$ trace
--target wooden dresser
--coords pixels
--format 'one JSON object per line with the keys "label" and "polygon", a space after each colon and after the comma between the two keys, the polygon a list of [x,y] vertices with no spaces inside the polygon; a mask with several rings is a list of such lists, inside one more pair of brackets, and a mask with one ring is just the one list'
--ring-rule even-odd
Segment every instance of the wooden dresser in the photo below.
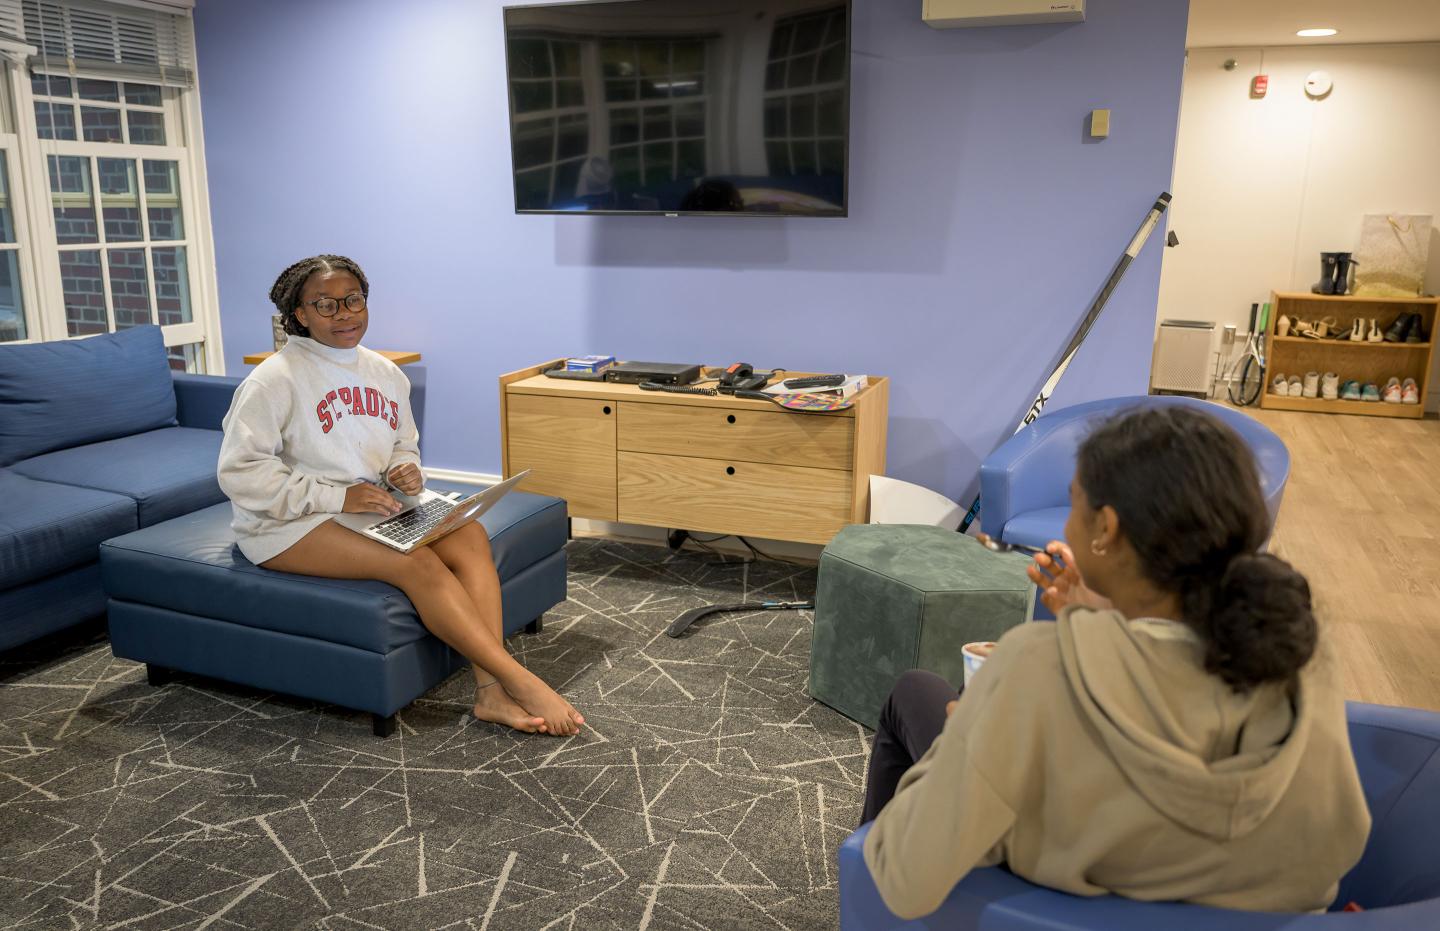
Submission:
{"label": "wooden dresser", "polygon": [[790,412],[766,401],[639,390],[635,385],[554,379],[538,374],[561,359],[501,376],[501,434],[505,477],[528,468],[534,472],[519,488],[567,499],[571,517],[824,544],[844,525],[868,521],[870,474],[884,474],[888,409],[888,378],[872,376],[847,411],[823,414]]}

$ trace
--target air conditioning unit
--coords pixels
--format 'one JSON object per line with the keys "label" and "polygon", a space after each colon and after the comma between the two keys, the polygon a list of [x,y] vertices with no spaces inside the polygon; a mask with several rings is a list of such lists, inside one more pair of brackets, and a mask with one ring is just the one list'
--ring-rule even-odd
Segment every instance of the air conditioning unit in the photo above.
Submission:
{"label": "air conditioning unit", "polygon": [[1205,397],[1209,395],[1211,384],[1211,351],[1214,323],[1210,322],[1175,320],[1163,320],[1160,325],[1153,358],[1151,384],[1152,393],[1175,392]]}
{"label": "air conditioning unit", "polygon": [[923,19],[929,25],[937,29],[952,28],[1084,21],[1084,0],[924,0]]}

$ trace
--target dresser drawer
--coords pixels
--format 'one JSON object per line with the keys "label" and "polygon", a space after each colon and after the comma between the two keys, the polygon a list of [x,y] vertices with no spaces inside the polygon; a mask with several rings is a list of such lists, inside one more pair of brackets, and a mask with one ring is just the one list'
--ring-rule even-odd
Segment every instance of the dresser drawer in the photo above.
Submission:
{"label": "dresser drawer", "polygon": [[750,462],[745,460],[690,457],[623,451],[618,453],[618,516],[619,521],[713,533],[736,534],[823,544],[851,520],[853,490],[849,471]]}
{"label": "dresser drawer", "polygon": [[512,475],[528,468],[533,472],[518,489],[567,499],[570,516],[603,520],[616,520],[615,404],[599,400],[515,394],[507,396],[508,464]]}
{"label": "dresser drawer", "polygon": [[626,451],[836,470],[852,469],[854,417],[700,406],[623,402],[618,409],[617,448]]}

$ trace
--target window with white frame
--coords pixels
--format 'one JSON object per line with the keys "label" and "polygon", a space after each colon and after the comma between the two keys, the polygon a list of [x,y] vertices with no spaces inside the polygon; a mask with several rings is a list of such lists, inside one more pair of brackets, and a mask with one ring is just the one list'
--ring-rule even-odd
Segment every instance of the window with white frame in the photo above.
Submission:
{"label": "window with white frame", "polygon": [[27,296],[31,282],[23,271],[32,257],[24,229],[23,198],[17,198],[14,178],[16,173],[18,140],[12,108],[5,104],[11,99],[8,90],[8,76],[0,70],[0,343],[30,339],[30,328],[27,318]]}
{"label": "window with white frame", "polygon": [[[24,281],[27,251],[35,289],[5,289],[5,255],[0,255],[0,340],[80,337],[148,324],[161,325],[173,367],[196,372],[219,363],[219,331],[208,230],[193,74],[193,40],[184,0],[0,0],[0,53],[5,53],[5,108],[16,118],[0,132],[0,157],[15,149],[27,170],[4,177],[4,201],[29,202],[33,222],[10,237],[7,211],[0,210],[0,253],[15,254],[13,280]],[[19,326],[6,329],[6,307],[20,303]],[[19,55],[6,27],[19,19]]]}

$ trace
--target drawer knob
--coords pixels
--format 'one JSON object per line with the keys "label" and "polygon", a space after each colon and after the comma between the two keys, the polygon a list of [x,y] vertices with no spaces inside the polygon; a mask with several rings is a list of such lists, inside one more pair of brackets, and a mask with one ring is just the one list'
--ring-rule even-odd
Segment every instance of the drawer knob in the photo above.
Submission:
{"label": "drawer knob", "polygon": [[730,424],[734,424],[736,421],[736,417],[732,414],[727,416],[727,422]]}
{"label": "drawer knob", "polygon": [[611,408],[608,404],[602,408],[604,415],[611,415]]}
{"label": "drawer knob", "polygon": [[734,475],[736,470],[733,466],[727,466],[726,471],[726,475]]}

